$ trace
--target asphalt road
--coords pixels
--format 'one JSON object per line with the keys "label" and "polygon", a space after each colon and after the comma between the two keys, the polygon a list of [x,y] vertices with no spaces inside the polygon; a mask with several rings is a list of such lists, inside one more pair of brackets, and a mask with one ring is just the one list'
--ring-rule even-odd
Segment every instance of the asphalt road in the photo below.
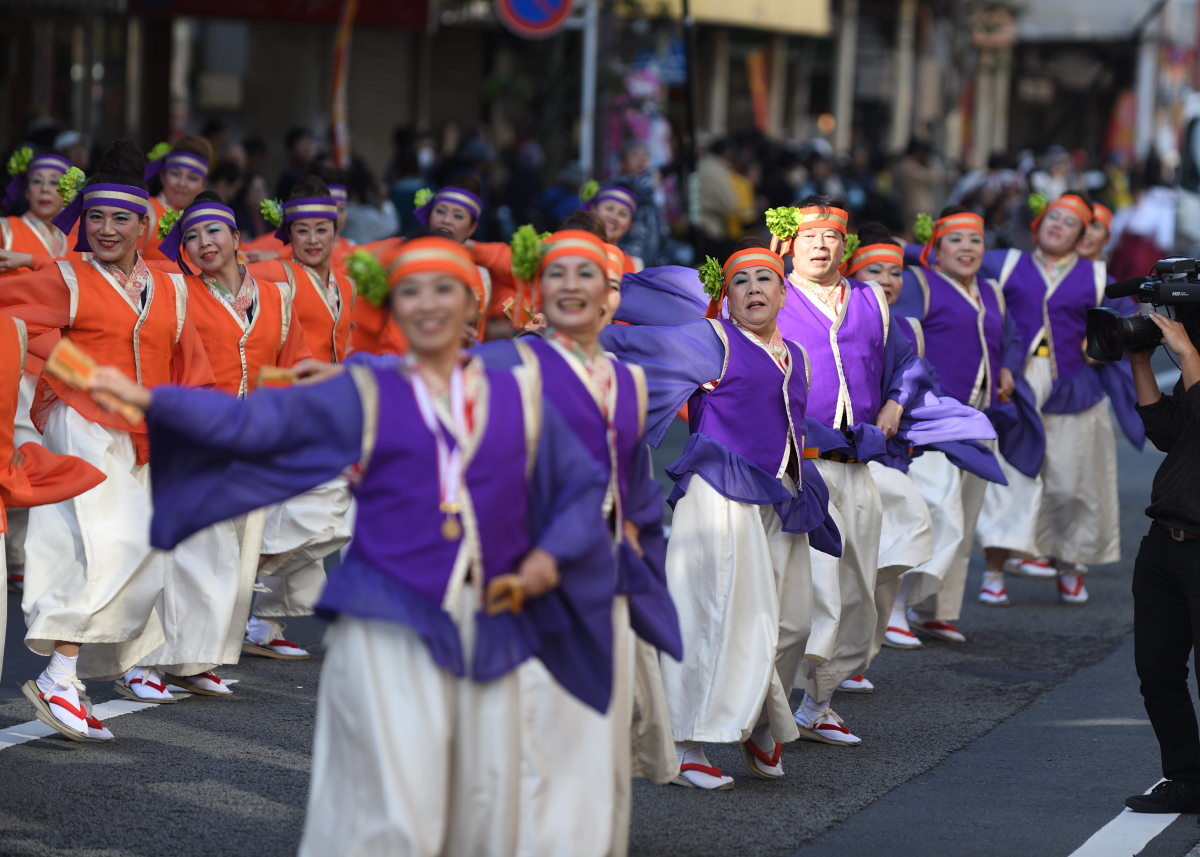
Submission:
{"label": "asphalt road", "polygon": [[[734,790],[717,794],[636,782],[631,853],[638,855],[792,855],[835,857],[858,855],[1071,855],[1121,811],[1123,797],[1152,787],[1159,777],[1156,746],[1141,705],[1131,659],[1130,573],[1133,553],[1148,524],[1142,513],[1159,453],[1137,453],[1120,444],[1123,562],[1094,569],[1087,582],[1093,599],[1085,608],[1059,605],[1053,581],[1009,580],[1012,609],[984,609],[971,600],[980,570],[976,561],[961,627],[970,640],[963,647],[933,642],[914,652],[884,650],[869,674],[879,689],[872,695],[839,694],[834,707],[865,743],[853,750],[799,742],[784,749],[785,779],[774,783],[749,778],[733,748],[712,748],[711,759],[737,777]],[[0,855],[71,855],[75,857],[242,854],[263,857],[295,854],[303,814],[321,649],[321,624],[308,620],[294,623],[288,635],[313,650],[312,661],[289,664],[250,657],[221,673],[239,680],[232,700],[191,699],[114,718],[110,725],[119,738],[113,746],[76,744],[55,737],[4,747],[0,732]],[[10,598],[6,658],[0,692],[0,731],[34,719],[17,688],[42,666],[22,648],[19,606]],[[1200,855],[1200,826],[1184,816],[1148,842],[1145,855]],[[108,684],[89,688],[97,701],[116,697]],[[1092,854],[1133,854],[1113,844]]]}

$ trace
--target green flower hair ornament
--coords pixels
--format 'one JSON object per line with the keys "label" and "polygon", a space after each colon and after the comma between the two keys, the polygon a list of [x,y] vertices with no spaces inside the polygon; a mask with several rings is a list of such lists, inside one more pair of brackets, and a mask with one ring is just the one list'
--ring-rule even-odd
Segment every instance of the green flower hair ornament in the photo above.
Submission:
{"label": "green flower hair ornament", "polygon": [[712,301],[720,300],[724,286],[724,273],[721,263],[712,256],[706,256],[706,260],[699,270],[698,275],[706,293]]}
{"label": "green flower hair ornament", "polygon": [[853,233],[846,236],[845,243],[845,247],[841,263],[844,264],[848,262],[861,245],[861,241],[858,235]]}
{"label": "green flower hair ornament", "polygon": [[174,209],[167,209],[159,219],[157,227],[157,236],[160,241],[165,239],[169,233],[181,216],[182,212]]}
{"label": "green flower hair ornament", "polygon": [[165,157],[172,151],[173,147],[171,143],[163,141],[157,144],[150,149],[146,156],[148,161],[158,161]]}
{"label": "green flower hair ornament", "polygon": [[1045,210],[1048,204],[1049,200],[1045,194],[1037,193],[1033,193],[1028,196],[1027,203],[1030,210],[1035,216],[1040,216]]}
{"label": "green flower hair ornament", "polygon": [[916,241],[921,244],[927,244],[932,238],[935,224],[933,219],[928,213],[919,213],[916,218],[913,228],[913,235]]}
{"label": "green flower hair ornament", "polygon": [[427,204],[434,196],[434,191],[427,187],[418,190],[414,195],[414,207],[419,208]]}
{"label": "green flower hair ornament", "polygon": [[530,282],[536,277],[544,251],[544,240],[549,237],[548,233],[538,233],[532,225],[526,224],[518,228],[511,239],[510,245],[512,258],[511,269],[515,277],[526,282]]}
{"label": "green flower hair ornament", "polygon": [[346,269],[355,286],[356,293],[375,307],[381,307],[386,303],[390,291],[387,272],[376,256],[368,251],[361,249],[353,252],[346,257]]}
{"label": "green flower hair ornament", "polygon": [[12,153],[7,162],[7,171],[9,176],[14,177],[26,173],[33,157],[33,150],[29,147],[20,147]]}
{"label": "green flower hair ornament", "polygon": [[283,210],[281,202],[276,199],[267,198],[260,203],[260,212],[267,223],[277,228],[283,223]]}
{"label": "green flower hair ornament", "polygon": [[82,169],[72,166],[63,174],[58,183],[57,190],[65,205],[69,205],[86,184],[86,176]]}
{"label": "green flower hair ornament", "polygon": [[765,212],[765,220],[767,228],[773,236],[781,241],[788,241],[795,237],[799,230],[800,222],[800,211],[796,208],[788,206],[769,209]]}
{"label": "green flower hair ornament", "polygon": [[580,193],[580,197],[583,202],[590,202],[596,196],[600,189],[600,185],[595,179],[589,179],[582,187]]}

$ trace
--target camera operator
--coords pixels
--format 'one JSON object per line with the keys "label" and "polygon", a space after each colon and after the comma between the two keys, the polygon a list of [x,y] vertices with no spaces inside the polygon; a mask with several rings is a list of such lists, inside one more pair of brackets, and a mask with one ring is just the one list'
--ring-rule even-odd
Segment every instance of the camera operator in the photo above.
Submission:
{"label": "camera operator", "polygon": [[1149,317],[1161,330],[1163,343],[1178,356],[1183,374],[1172,395],[1162,395],[1149,361],[1154,350],[1129,352],[1140,412],[1148,437],[1166,456],[1155,476],[1147,515],[1154,521],[1140,543],[1133,575],[1135,661],[1145,707],[1159,743],[1164,781],[1147,794],[1128,797],[1125,805],[1136,812],[1200,813],[1200,736],[1188,682],[1188,657],[1200,641],[1200,387],[1200,356],[1196,344],[1200,309],[1190,307],[1186,325],[1153,312]]}

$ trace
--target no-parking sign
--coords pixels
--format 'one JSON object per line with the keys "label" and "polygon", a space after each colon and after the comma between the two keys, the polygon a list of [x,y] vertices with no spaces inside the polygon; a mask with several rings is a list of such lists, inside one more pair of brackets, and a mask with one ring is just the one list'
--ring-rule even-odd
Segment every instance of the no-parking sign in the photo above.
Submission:
{"label": "no-parking sign", "polygon": [[573,0],[496,0],[497,12],[504,25],[515,34],[525,38],[545,38],[554,34],[563,26],[571,12]]}

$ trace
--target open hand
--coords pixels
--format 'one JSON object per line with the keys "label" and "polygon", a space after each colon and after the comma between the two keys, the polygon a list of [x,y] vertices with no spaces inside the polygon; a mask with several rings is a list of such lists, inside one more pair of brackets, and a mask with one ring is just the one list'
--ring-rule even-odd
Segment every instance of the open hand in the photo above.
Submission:
{"label": "open hand", "polygon": [[1196,353],[1196,348],[1183,325],[1177,321],[1152,311],[1148,316],[1161,330],[1163,334],[1162,343],[1178,356],[1183,358]]}
{"label": "open hand", "polygon": [[130,405],[144,412],[152,403],[152,393],[129,378],[119,369],[109,366],[96,366],[87,388],[99,404],[106,409],[111,411],[115,410],[114,401]]}
{"label": "open hand", "polygon": [[316,384],[334,377],[344,371],[344,366],[324,362],[309,358],[301,361],[291,368],[297,384],[302,385]]}
{"label": "open hand", "polygon": [[889,440],[898,432],[903,409],[898,403],[892,400],[888,400],[879,411],[876,421],[876,427],[880,429]]}

